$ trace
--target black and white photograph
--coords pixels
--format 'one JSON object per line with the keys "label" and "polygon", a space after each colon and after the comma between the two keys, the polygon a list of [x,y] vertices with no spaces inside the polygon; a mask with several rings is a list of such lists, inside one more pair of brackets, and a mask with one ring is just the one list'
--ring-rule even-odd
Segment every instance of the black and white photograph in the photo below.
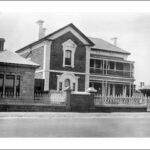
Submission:
{"label": "black and white photograph", "polygon": [[62,138],[77,138],[82,137],[99,138],[118,137],[135,138],[139,137],[143,138],[150,137],[150,59],[150,2],[113,2],[74,2],[39,2],[9,3],[4,1],[0,3],[0,138],[22,138],[26,137],[31,138]]}

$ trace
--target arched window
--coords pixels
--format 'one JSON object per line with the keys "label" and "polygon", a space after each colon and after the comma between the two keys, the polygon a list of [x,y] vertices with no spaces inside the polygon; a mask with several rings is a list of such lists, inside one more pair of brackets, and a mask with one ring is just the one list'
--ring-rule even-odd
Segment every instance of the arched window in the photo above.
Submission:
{"label": "arched window", "polygon": [[72,54],[71,50],[66,50],[65,53],[65,65],[71,65],[71,54],[72,56],[71,52]]}
{"label": "arched window", "polygon": [[67,79],[65,81],[65,87],[70,87],[70,81],[71,80]]}

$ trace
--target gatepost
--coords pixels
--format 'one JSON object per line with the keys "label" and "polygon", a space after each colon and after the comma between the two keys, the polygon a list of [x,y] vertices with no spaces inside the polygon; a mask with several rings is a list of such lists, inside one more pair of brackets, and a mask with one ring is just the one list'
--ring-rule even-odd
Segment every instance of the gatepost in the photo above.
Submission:
{"label": "gatepost", "polygon": [[64,90],[66,93],[66,111],[70,111],[71,109],[70,101],[71,95],[71,89],[72,88],[68,87]]}
{"label": "gatepost", "polygon": [[90,107],[91,105],[90,109],[92,112],[95,108],[94,101],[94,96],[97,91],[94,87],[91,87],[87,89],[87,93],[88,91],[91,95],[90,94],[91,104]]}

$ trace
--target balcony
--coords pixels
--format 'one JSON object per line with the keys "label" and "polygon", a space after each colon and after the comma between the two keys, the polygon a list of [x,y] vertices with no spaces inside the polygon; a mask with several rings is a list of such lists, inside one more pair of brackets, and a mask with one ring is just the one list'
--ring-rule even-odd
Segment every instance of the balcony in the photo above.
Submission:
{"label": "balcony", "polygon": [[110,76],[116,76],[120,77],[133,78],[133,72],[125,70],[120,70],[108,69],[104,69],[98,68],[90,67],[90,73],[93,74],[107,75]]}

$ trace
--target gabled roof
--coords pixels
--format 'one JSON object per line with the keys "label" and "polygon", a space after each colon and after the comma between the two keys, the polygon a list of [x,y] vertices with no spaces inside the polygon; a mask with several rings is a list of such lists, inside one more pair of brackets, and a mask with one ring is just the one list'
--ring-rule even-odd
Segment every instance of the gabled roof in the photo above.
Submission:
{"label": "gabled roof", "polygon": [[6,50],[2,50],[4,51],[0,51],[0,63],[7,64],[23,65],[34,67],[37,68],[35,67],[39,67],[39,65],[31,61],[24,58],[13,52]]}
{"label": "gabled roof", "polygon": [[66,28],[71,27],[77,32],[88,42],[90,46],[94,46],[94,43],[86,36],[74,25],[71,23],[67,25],[54,32],[50,34],[49,34],[41,39],[38,40],[20,49],[15,52],[19,52],[25,49],[26,48],[34,46],[34,45],[39,43],[45,40],[51,40],[49,39],[48,38],[61,31],[65,29]]}
{"label": "gabled roof", "polygon": [[104,50],[108,51],[121,53],[128,54],[129,56],[130,53],[116,46],[115,46],[112,44],[104,40],[99,38],[95,38],[89,37],[90,40],[95,44],[93,48],[92,46],[92,49],[97,49]]}

